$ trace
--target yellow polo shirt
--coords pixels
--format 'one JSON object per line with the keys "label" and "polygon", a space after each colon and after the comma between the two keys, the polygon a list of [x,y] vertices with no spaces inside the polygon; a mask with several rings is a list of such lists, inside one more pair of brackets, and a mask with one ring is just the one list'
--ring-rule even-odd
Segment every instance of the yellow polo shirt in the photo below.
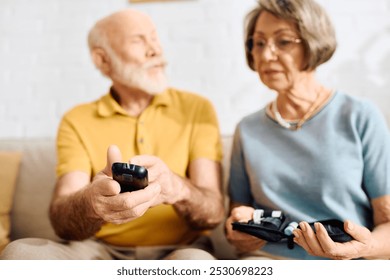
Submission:
{"label": "yellow polo shirt", "polygon": [[[60,124],[57,137],[57,177],[72,171],[84,171],[93,176],[106,166],[106,153],[109,145],[114,144],[119,147],[125,162],[134,155],[145,154],[154,155],[160,158],[178,175],[185,177],[190,161],[200,158],[205,158],[220,161],[222,157],[220,134],[217,118],[213,107],[207,99],[194,94],[173,89],[167,91],[154,97],[150,105],[137,117],[129,116],[123,108],[108,94],[94,102],[77,106],[65,114]],[[190,229],[186,222],[175,211],[172,205],[161,205],[149,209],[142,217],[121,225],[105,224],[95,236],[111,244],[123,246],[146,246],[180,244],[185,244],[193,240],[200,233]]]}

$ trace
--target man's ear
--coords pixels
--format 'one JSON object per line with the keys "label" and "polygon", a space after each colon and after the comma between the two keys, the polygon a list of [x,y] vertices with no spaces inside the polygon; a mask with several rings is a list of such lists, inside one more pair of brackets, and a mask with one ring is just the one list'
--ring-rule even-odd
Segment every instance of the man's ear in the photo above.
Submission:
{"label": "man's ear", "polygon": [[109,76],[111,69],[111,62],[106,52],[101,48],[93,48],[91,52],[91,54],[93,62],[98,69],[105,75]]}

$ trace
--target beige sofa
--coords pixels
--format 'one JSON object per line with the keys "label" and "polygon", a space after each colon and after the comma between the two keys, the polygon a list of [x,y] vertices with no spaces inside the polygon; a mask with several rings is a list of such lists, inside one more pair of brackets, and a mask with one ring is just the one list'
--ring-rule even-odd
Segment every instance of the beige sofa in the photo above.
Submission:
{"label": "beige sofa", "polygon": [[[38,237],[59,240],[52,229],[48,217],[48,209],[50,197],[54,188],[55,178],[55,165],[56,161],[55,152],[55,143],[53,139],[12,139],[8,140],[0,140],[0,151],[15,152],[20,152],[22,156],[15,183],[15,187],[10,212],[10,240],[28,237]],[[231,246],[227,242],[224,236],[223,229],[223,223],[218,228],[212,231],[212,238],[216,251],[217,257],[223,259],[230,259],[234,258],[234,252]],[[224,155],[223,166],[224,164],[224,185],[226,190],[227,173],[229,162],[231,142],[231,137],[223,137]],[[0,185],[2,180],[0,179]]]}

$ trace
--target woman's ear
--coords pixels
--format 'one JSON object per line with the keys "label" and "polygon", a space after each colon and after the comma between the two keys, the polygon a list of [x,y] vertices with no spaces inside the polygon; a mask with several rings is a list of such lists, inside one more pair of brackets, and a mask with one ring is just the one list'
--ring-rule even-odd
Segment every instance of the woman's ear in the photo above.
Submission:
{"label": "woman's ear", "polygon": [[111,71],[111,62],[106,52],[101,48],[93,48],[91,52],[91,54],[93,62],[95,65],[104,75],[109,76],[109,75]]}

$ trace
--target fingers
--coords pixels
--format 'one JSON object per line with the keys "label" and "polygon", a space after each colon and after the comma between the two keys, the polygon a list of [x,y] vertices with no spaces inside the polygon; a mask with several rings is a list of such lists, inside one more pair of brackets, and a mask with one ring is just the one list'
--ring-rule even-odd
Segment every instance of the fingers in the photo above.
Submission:
{"label": "fingers", "polygon": [[[237,240],[243,240],[247,239],[250,235],[243,233],[239,231],[233,230],[232,223],[235,222],[239,221],[237,218],[232,215],[228,217],[225,223],[225,227],[227,234],[228,239]],[[233,211],[231,212],[234,212],[234,208]]]}
{"label": "fingers", "polygon": [[108,176],[112,177],[112,172],[111,167],[112,169],[112,164],[116,162],[122,162],[122,157],[121,153],[119,149],[116,145],[110,145],[107,150],[107,163],[103,171],[104,174]]}
{"label": "fingers", "polygon": [[363,227],[353,223],[353,222],[347,220],[344,224],[344,230],[349,234],[350,234],[353,239],[362,243],[368,243],[371,237],[371,232],[365,227]]}
{"label": "fingers", "polygon": [[158,196],[160,192],[160,189],[158,185],[153,185],[147,187],[144,189],[132,192],[128,192],[111,198],[110,200],[105,202],[104,212],[101,213],[105,221],[117,224],[128,222],[141,216],[150,208],[154,201]]}
{"label": "fingers", "polygon": [[149,168],[156,164],[158,158],[154,157],[156,156],[141,155],[140,155],[132,157],[129,161],[132,165],[133,164],[144,166],[145,168]]}
{"label": "fingers", "polygon": [[119,183],[109,178],[101,176],[102,172],[95,177],[94,184],[94,191],[96,194],[108,197],[117,195],[120,191],[120,187]]}
{"label": "fingers", "polygon": [[299,225],[300,229],[294,230],[294,242],[295,242],[302,247],[311,255],[329,258],[332,259],[350,259],[359,257],[366,247],[365,242],[368,244],[371,237],[371,233],[367,228],[353,224],[350,222],[345,222],[344,225],[345,230],[354,238],[360,238],[360,240],[356,239],[345,243],[333,242],[324,226],[320,223],[314,223],[315,231],[313,231],[307,222],[301,222]]}
{"label": "fingers", "polygon": [[[298,229],[294,230],[293,235],[294,233],[294,242],[295,242],[306,250],[310,255],[314,255],[315,254],[312,248],[313,245],[317,250],[319,249],[319,245],[315,243],[316,239],[315,234],[308,223],[306,222],[300,222],[299,225],[300,229]],[[315,239],[315,241],[314,241],[310,239]]]}
{"label": "fingers", "polygon": [[246,206],[238,206],[240,207],[233,208],[231,212],[231,216],[233,220],[233,221],[244,222],[248,222],[253,216],[254,208]]}
{"label": "fingers", "polygon": [[130,209],[122,210],[124,211],[111,212],[109,216],[107,218],[107,222],[109,222],[115,224],[120,224],[128,222],[142,216],[150,207],[150,202],[147,202],[140,204]]}
{"label": "fingers", "polygon": [[318,240],[318,241],[321,245],[322,249],[321,254],[326,257],[334,259],[348,259],[352,258],[351,252],[355,253],[355,251],[352,245],[352,243],[337,243],[332,240],[329,236],[325,228],[322,224],[318,223],[316,223],[316,229]]}
{"label": "fingers", "polygon": [[[144,189],[132,192],[126,192],[119,195],[120,189],[119,183],[107,177],[112,177],[112,164],[116,162],[122,162],[122,156],[119,148],[115,145],[110,145],[107,150],[107,162],[105,168],[95,176],[93,181],[95,197],[95,211],[104,221],[119,224],[130,221],[141,216],[151,207],[162,203],[157,199],[160,197],[161,189],[160,184],[149,184],[149,186]],[[131,163],[145,166],[149,165],[151,166],[155,164],[157,158],[150,156],[136,156]]]}
{"label": "fingers", "polygon": [[111,179],[112,175],[112,164],[115,162],[121,162],[122,160],[121,153],[118,147],[114,145],[110,145],[107,150],[107,160],[105,168],[96,174],[92,181],[93,186],[94,184],[95,193],[105,196],[110,196],[118,194],[120,190],[119,184]]}
{"label": "fingers", "polygon": [[154,156],[144,155],[133,156],[129,161],[129,163],[145,167],[148,170],[149,182],[153,182],[163,175],[164,174],[170,174],[170,170],[163,161],[158,158]]}
{"label": "fingers", "polygon": [[148,202],[150,205],[159,194],[160,193],[160,189],[158,185],[151,185],[143,189],[131,192],[125,192],[115,198],[119,201],[114,203],[111,209],[113,211],[122,211],[132,209],[140,205]]}
{"label": "fingers", "polygon": [[260,249],[262,247],[266,244],[266,241],[260,239],[249,234],[234,230],[232,228],[231,222],[233,221],[231,217],[227,220],[227,221],[225,225],[226,231],[226,237],[230,244],[232,244],[238,251],[239,252],[243,253]]}
{"label": "fingers", "polygon": [[254,208],[245,206],[240,206],[232,209],[231,214],[226,221],[225,226],[227,240],[235,247],[238,251],[243,253],[259,249],[265,245],[266,241],[260,239],[249,234],[238,231],[232,229],[231,222],[247,222],[252,218],[253,214]]}

